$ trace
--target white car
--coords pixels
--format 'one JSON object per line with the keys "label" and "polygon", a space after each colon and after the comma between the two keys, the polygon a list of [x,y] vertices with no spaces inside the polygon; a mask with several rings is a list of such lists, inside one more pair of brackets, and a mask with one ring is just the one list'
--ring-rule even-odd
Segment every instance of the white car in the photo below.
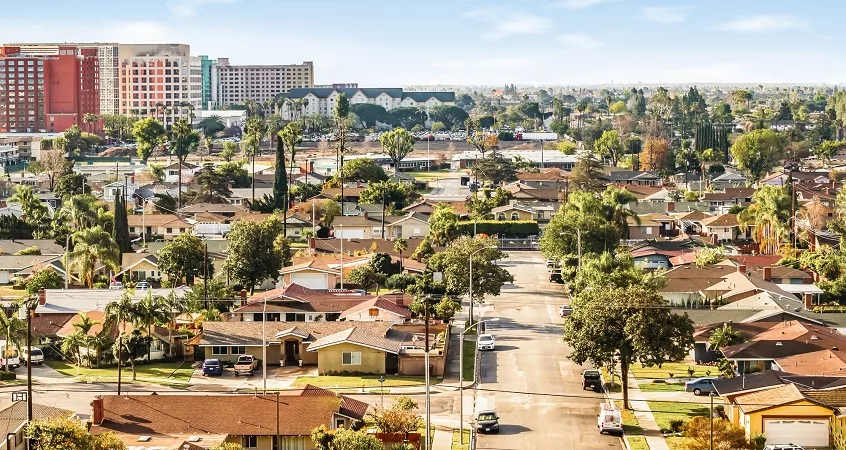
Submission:
{"label": "white car", "polygon": [[768,445],[763,449],[766,450],[804,450],[803,448],[797,445],[791,444],[778,444],[774,445]]}
{"label": "white car", "polygon": [[123,285],[122,282],[113,282],[109,285],[109,289],[114,290],[121,290],[123,289]]}
{"label": "white car", "polygon": [[495,350],[495,341],[494,337],[490,334],[483,334],[479,336],[477,342],[477,350]]}
{"label": "white car", "polygon": [[[32,347],[31,351],[32,351],[30,358],[33,365],[37,365],[39,366],[43,364],[44,360],[44,355],[41,349],[36,347]],[[27,362],[27,350],[25,346],[21,352],[21,361],[24,366]]]}

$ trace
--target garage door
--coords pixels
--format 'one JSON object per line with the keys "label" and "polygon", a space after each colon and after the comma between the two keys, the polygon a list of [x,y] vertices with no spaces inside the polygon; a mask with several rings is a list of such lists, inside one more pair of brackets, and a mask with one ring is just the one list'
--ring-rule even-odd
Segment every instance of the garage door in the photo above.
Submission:
{"label": "garage door", "polygon": [[343,229],[340,227],[335,227],[335,237],[341,239],[345,238],[346,239],[359,239],[364,238],[364,229]]}
{"label": "garage door", "polygon": [[766,437],[766,444],[794,444],[805,447],[829,447],[829,425],[828,421],[822,420],[806,420],[764,419],[764,433]]}
{"label": "garage door", "polygon": [[324,274],[307,274],[303,273],[299,274],[291,274],[291,282],[311,289],[321,290],[329,289],[328,282],[328,275]]}

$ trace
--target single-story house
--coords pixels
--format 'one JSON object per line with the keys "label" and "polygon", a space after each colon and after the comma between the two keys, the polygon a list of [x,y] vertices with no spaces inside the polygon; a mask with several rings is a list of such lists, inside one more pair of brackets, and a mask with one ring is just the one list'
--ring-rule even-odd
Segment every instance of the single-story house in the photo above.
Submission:
{"label": "single-story house", "polygon": [[[29,442],[26,436],[26,427],[28,412],[27,401],[15,401],[3,410],[0,410],[0,432],[2,432],[3,440],[0,446],[3,450],[27,450]],[[66,418],[77,419],[76,414],[72,411],[44,405],[33,402],[32,407],[32,415],[34,420],[44,420]]]}
{"label": "single-story house", "polygon": [[281,282],[283,286],[288,286],[293,284],[297,284],[315,290],[326,290],[335,288],[339,284],[341,273],[339,269],[332,268],[318,260],[313,260],[296,265],[284,267],[280,270]]}
{"label": "single-story house", "polygon": [[[336,217],[332,224],[335,239],[382,239],[382,217],[372,217],[365,211],[359,216],[352,216]],[[386,228],[384,238],[387,239],[390,237],[387,226],[407,216],[384,216],[384,222]]]}
{"label": "single-story house", "polygon": [[194,176],[201,168],[200,166],[186,162],[181,164],[177,162],[165,167],[164,166],[165,176],[165,182],[177,183],[179,180],[180,169],[182,173],[182,178],[181,180],[183,184],[187,184],[192,181]]}
{"label": "single-story house", "polygon": [[272,322],[300,322],[333,321],[338,320],[341,314],[353,307],[372,298],[364,295],[338,294],[331,294],[325,291],[319,292],[295,283],[284,287],[254,294],[231,313],[234,321],[262,321],[262,316],[266,320]]}
{"label": "single-story house", "polygon": [[535,212],[532,208],[513,204],[492,208],[491,213],[495,220],[506,221],[504,220],[515,221],[519,220],[524,221],[529,221],[536,220],[536,216]]}
{"label": "single-story house", "polygon": [[391,239],[404,238],[423,238],[429,234],[429,230],[428,215],[421,213],[416,213],[412,212],[406,216],[392,222],[386,227],[388,232],[386,236]]}
{"label": "single-story house", "polygon": [[340,320],[356,321],[360,322],[365,321],[384,321],[398,323],[402,323],[411,317],[411,311],[405,306],[399,305],[395,302],[382,297],[379,297],[363,301],[349,308],[341,313],[339,317]]}
{"label": "single-story house", "polygon": [[129,280],[136,281],[140,281],[150,279],[156,279],[161,280],[166,278],[164,274],[159,270],[157,256],[149,253],[122,253],[121,270],[115,274],[115,278],[120,280],[127,276]]}
{"label": "single-story house", "polygon": [[12,278],[18,273],[30,268],[36,270],[40,267],[46,267],[51,261],[61,258],[58,256],[31,255],[20,256],[16,255],[2,254],[0,257],[0,284],[8,284],[12,282]]}

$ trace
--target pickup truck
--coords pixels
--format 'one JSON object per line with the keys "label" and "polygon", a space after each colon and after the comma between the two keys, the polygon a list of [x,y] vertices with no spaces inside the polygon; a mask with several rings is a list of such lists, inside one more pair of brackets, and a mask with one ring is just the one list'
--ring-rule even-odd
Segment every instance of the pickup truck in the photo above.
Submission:
{"label": "pickup truck", "polygon": [[258,360],[250,355],[241,355],[238,359],[234,366],[234,372],[235,376],[239,375],[244,374],[251,376],[253,375],[258,365]]}
{"label": "pickup truck", "polygon": [[582,380],[583,390],[591,388],[596,392],[601,392],[602,388],[602,384],[601,375],[598,370],[585,370],[582,375]]}

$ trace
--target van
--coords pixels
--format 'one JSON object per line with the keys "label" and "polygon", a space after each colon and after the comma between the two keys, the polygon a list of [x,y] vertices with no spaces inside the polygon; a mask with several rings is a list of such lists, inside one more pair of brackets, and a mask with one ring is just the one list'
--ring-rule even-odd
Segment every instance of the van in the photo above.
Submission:
{"label": "van", "polygon": [[20,359],[19,352],[14,348],[7,348],[5,340],[0,340],[0,367],[8,371],[10,371],[16,368],[20,367]]}
{"label": "van", "polygon": [[600,405],[600,412],[598,416],[598,426],[600,434],[605,433],[622,435],[623,433],[621,410],[611,403],[606,402]]}

